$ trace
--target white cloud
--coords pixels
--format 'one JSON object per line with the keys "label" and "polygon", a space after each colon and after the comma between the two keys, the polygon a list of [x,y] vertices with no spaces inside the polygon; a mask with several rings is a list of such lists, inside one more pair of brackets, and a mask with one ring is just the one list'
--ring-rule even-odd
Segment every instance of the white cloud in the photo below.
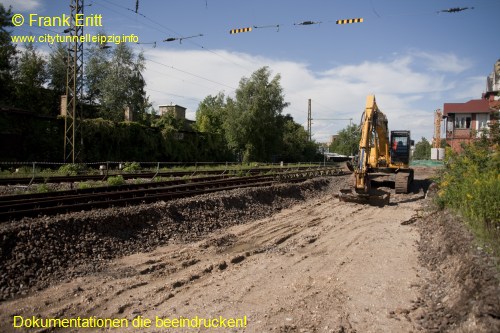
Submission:
{"label": "white cloud", "polygon": [[478,76],[480,77],[469,77],[464,79],[457,83],[458,88],[457,88],[455,93],[453,94],[453,98],[463,100],[474,99],[478,99],[482,97],[482,93],[486,92],[486,74],[484,77]]}
{"label": "white cloud", "polygon": [[[454,61],[457,56],[427,53],[397,54],[387,61],[368,61],[358,64],[338,64],[328,70],[317,73],[312,71],[306,63],[278,60],[221,50],[216,50],[215,54],[204,51],[168,51],[155,49],[146,52],[145,57],[155,62],[148,61],[145,75],[148,91],[155,105],[173,103],[188,107],[187,116],[194,119],[198,103],[208,95],[214,95],[223,90],[226,95],[233,96],[241,78],[250,76],[252,72],[263,66],[268,66],[274,75],[280,73],[286,101],[292,104],[284,111],[291,114],[297,122],[305,126],[307,122],[307,99],[312,98],[313,128],[313,137],[318,141],[327,141],[330,135],[334,134],[348,124],[349,120],[319,120],[323,119],[345,119],[352,118],[354,123],[358,123],[365,106],[366,95],[375,94],[380,108],[388,116],[390,129],[410,129],[414,138],[418,141],[423,136],[430,140],[433,130],[433,111],[438,108],[442,108],[442,104],[460,96],[467,96],[471,94],[471,86],[466,83],[474,83],[473,88],[478,89],[478,78],[457,78],[458,68],[469,68],[468,60]],[[455,65],[437,67],[439,58],[451,60]],[[476,92],[479,97],[482,91]]]}
{"label": "white cloud", "polygon": [[3,0],[2,2],[5,8],[10,8],[8,7],[12,5],[13,11],[27,11],[36,9],[40,7],[41,5],[41,0]]}
{"label": "white cloud", "polygon": [[412,55],[426,60],[426,66],[431,70],[441,72],[455,73],[455,74],[463,72],[470,68],[472,66],[472,62],[467,59],[462,59],[458,58],[455,54],[449,54],[437,53],[433,54],[425,52],[416,52]]}

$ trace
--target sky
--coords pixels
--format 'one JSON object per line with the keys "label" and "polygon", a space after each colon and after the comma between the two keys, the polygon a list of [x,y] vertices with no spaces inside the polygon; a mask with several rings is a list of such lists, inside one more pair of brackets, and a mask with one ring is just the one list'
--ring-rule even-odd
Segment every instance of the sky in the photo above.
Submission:
{"label": "sky", "polygon": [[[416,143],[424,137],[431,141],[433,134],[434,111],[449,102],[464,102],[481,97],[486,88],[486,77],[492,72],[495,61],[500,59],[499,26],[500,0],[246,0],[139,0],[138,13],[135,13],[136,0],[85,0],[85,16],[102,15],[102,27],[84,27],[84,33],[94,34],[101,30],[110,35],[136,35],[140,44],[126,43],[138,53],[142,51],[146,59],[146,91],[154,107],[165,104],[177,104],[187,108],[186,116],[193,120],[199,104],[205,97],[223,92],[227,96],[233,97],[241,79],[248,78],[259,68],[268,65],[273,77],[280,74],[285,100],[291,104],[282,112],[292,115],[296,122],[307,126],[308,98],[312,101],[312,138],[322,143],[351,123],[359,123],[368,95],[375,95],[378,106],[387,115],[390,130],[410,130]],[[24,15],[57,16],[69,13],[70,0],[2,0],[5,6],[13,5],[13,12]],[[24,25],[10,29],[14,35],[60,35],[66,27],[47,27],[31,26],[25,21]],[[362,18],[364,22],[339,25],[336,20]],[[253,27],[252,31],[230,35],[230,29]],[[454,7],[470,7],[464,11],[453,13],[439,12]],[[37,43],[39,50],[46,54],[50,52],[48,43]],[[167,38],[183,38],[187,39],[164,42]],[[305,21],[318,22],[310,25],[299,25]]]}

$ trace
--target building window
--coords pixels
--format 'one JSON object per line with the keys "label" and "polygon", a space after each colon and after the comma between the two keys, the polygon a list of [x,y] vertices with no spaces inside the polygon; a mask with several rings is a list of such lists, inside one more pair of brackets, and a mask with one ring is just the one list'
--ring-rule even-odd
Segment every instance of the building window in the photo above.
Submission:
{"label": "building window", "polygon": [[489,115],[487,114],[476,114],[476,123],[477,137],[481,137],[482,135],[486,135],[488,138],[489,122]]}
{"label": "building window", "polygon": [[470,129],[471,127],[471,121],[472,119],[470,114],[458,114],[456,115],[455,116],[455,128],[460,129]]}
{"label": "building window", "polygon": [[476,115],[477,125],[477,130],[479,131],[488,128],[489,116],[488,114],[478,114]]}

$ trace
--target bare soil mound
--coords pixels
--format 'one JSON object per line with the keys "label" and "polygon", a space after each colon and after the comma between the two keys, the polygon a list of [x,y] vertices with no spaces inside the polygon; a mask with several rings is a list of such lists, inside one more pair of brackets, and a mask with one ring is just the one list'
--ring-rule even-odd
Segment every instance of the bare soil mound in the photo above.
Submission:
{"label": "bare soil mound", "polygon": [[415,303],[420,309],[412,314],[415,321],[421,329],[431,332],[500,332],[500,276],[499,271],[495,264],[495,259],[485,253],[483,249],[475,243],[472,236],[458,216],[446,211],[435,211],[417,224],[421,235],[419,246],[421,264],[430,271],[429,278],[423,286],[421,298]]}

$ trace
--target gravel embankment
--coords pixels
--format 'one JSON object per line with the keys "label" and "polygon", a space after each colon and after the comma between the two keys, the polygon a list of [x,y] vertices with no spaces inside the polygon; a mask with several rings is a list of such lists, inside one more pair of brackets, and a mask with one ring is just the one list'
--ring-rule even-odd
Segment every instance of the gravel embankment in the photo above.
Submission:
{"label": "gravel embankment", "polygon": [[30,290],[45,288],[56,281],[62,281],[75,277],[102,270],[108,260],[141,251],[150,251],[159,246],[174,241],[193,240],[212,231],[229,226],[265,217],[299,202],[322,194],[333,187],[343,187],[347,184],[348,176],[310,180],[300,184],[282,184],[264,188],[241,189],[164,202],[67,214],[51,217],[27,218],[19,221],[0,224],[0,301],[28,294]]}

